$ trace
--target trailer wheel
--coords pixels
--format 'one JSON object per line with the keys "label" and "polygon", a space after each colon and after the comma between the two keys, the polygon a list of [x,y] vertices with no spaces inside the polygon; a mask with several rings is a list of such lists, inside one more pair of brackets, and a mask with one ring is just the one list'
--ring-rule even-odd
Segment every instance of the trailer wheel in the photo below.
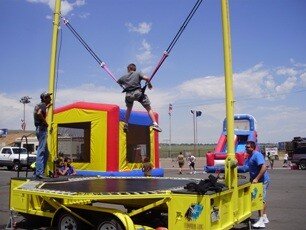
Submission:
{"label": "trailer wheel", "polygon": [[21,168],[21,167],[18,162],[15,162],[13,166],[13,170],[16,171],[20,170]]}
{"label": "trailer wheel", "polygon": [[67,230],[65,229],[71,230],[75,230],[82,229],[81,225],[83,224],[76,218],[76,217],[69,213],[64,212],[59,216],[58,220],[57,227],[58,230]]}
{"label": "trailer wheel", "polygon": [[302,160],[299,165],[301,170],[306,170],[306,160]]}
{"label": "trailer wheel", "polygon": [[8,171],[9,170],[12,170],[13,168],[13,166],[7,166]]}
{"label": "trailer wheel", "polygon": [[122,225],[119,221],[114,218],[105,218],[105,217],[98,223],[97,228],[97,230],[124,230],[124,226],[123,228]]}

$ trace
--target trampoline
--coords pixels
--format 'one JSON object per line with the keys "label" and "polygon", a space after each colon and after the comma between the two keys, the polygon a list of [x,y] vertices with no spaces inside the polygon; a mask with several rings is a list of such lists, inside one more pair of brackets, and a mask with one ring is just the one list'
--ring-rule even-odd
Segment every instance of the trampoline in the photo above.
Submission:
{"label": "trampoline", "polygon": [[80,193],[107,194],[130,193],[153,193],[165,191],[183,189],[184,186],[190,182],[194,182],[198,180],[192,179],[184,178],[186,179],[170,178],[162,178],[158,177],[154,178],[142,178],[144,177],[136,178],[100,178],[94,177],[96,178],[78,178],[72,179],[65,181],[53,182],[45,181],[38,189],[53,191],[73,193]]}

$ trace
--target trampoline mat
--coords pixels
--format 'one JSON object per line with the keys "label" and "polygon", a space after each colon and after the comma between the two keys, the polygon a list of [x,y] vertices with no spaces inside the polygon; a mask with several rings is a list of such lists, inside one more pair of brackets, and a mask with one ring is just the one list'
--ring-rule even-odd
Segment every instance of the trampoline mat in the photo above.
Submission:
{"label": "trampoline mat", "polygon": [[165,190],[170,190],[175,189],[182,188],[190,182],[195,180],[182,179],[160,178],[98,178],[96,179],[91,179],[75,181],[55,182],[47,182],[42,185],[41,189],[61,191],[67,192],[88,193],[126,193],[151,192]]}

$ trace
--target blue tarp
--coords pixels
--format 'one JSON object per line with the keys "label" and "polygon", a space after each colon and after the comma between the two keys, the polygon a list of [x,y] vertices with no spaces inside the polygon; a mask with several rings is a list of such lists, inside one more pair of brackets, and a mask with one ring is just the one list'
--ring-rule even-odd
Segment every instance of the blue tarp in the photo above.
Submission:
{"label": "blue tarp", "polygon": [[[77,174],[77,175],[86,176],[96,176],[115,177],[140,177],[144,176],[144,173],[139,169],[140,170],[122,171],[106,171],[108,172],[102,171],[98,171],[80,170],[76,170]],[[157,169],[152,169],[152,177],[163,177],[164,175],[164,169],[162,168],[155,168]]]}

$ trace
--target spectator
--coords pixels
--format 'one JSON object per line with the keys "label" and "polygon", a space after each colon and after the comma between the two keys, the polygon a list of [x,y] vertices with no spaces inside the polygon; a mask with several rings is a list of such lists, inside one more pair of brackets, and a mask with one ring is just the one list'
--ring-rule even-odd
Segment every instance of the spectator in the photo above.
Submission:
{"label": "spectator", "polygon": [[262,183],[263,185],[263,196],[264,206],[263,210],[259,210],[259,219],[254,225],[253,223],[253,227],[258,228],[265,228],[265,224],[269,223],[266,212],[266,197],[270,179],[269,176],[265,162],[265,160],[263,154],[258,151],[255,150],[256,146],[255,142],[251,141],[247,141],[246,146],[246,151],[248,155],[248,157],[245,163],[249,168],[250,180],[251,183]]}
{"label": "spectator", "polygon": [[284,156],[283,167],[288,167],[288,155],[286,152]]}
{"label": "spectator", "polygon": [[66,167],[64,163],[64,159],[61,157],[60,157],[56,160],[55,161],[55,170],[54,177],[57,177],[62,176],[67,174],[68,168],[69,167]]}
{"label": "spectator", "polygon": [[187,158],[190,170],[190,174],[194,174],[196,173],[195,168],[195,164],[196,158],[195,156],[191,154],[191,155],[187,157],[189,158]]}
{"label": "spectator", "polygon": [[270,164],[270,168],[273,169],[274,164],[275,156],[269,152],[267,154]]}
{"label": "spectator", "polygon": [[144,176],[149,177],[153,174],[152,173],[153,166],[148,157],[145,157],[143,161],[142,170],[144,172]]}
{"label": "spectator", "polygon": [[177,158],[177,160],[179,167],[179,174],[182,174],[182,169],[184,165],[185,160],[184,162],[184,156],[182,152],[180,152]]}
{"label": "spectator", "polygon": [[67,168],[68,168],[67,173],[67,175],[76,175],[76,173],[75,169],[71,164],[71,158],[66,157],[64,160],[64,163]]}

